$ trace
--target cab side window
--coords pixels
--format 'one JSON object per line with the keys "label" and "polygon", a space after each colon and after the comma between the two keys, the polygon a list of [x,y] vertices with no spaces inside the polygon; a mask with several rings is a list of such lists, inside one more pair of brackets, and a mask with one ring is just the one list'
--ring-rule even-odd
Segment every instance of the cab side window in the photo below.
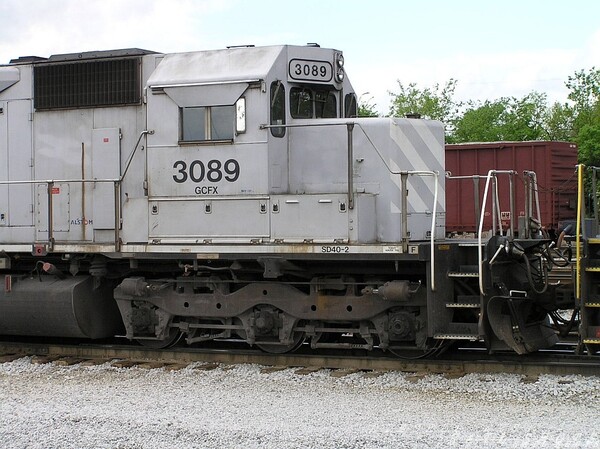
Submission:
{"label": "cab side window", "polygon": [[355,94],[354,93],[350,93],[345,96],[344,107],[345,118],[346,117],[350,117],[348,118],[357,117],[357,99]]}
{"label": "cab side window", "polygon": [[[285,89],[281,81],[276,81],[271,84],[270,95],[270,125],[285,125],[286,122],[285,117]],[[275,137],[283,137],[285,134],[285,127],[273,127],[271,130],[271,134]]]}
{"label": "cab side window", "polygon": [[186,142],[209,141],[233,141],[234,135],[236,117],[234,105],[229,106],[191,107],[185,107],[181,108],[181,141]]}

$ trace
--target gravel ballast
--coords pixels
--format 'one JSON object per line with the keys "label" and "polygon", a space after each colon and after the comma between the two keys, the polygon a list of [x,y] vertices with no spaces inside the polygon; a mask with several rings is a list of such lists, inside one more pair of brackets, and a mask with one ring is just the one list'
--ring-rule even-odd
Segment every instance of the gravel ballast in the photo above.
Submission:
{"label": "gravel ballast", "polygon": [[451,380],[439,375],[415,376],[391,371],[374,378],[358,373],[336,378],[327,369],[306,375],[297,374],[293,368],[265,374],[258,365],[221,366],[213,370],[194,370],[193,365],[177,372],[161,369],[115,368],[107,364],[92,367],[31,364],[29,357],[0,365],[0,448],[162,448],[544,448],[600,448],[600,377],[542,376],[535,382],[523,382],[523,376],[471,374]]}

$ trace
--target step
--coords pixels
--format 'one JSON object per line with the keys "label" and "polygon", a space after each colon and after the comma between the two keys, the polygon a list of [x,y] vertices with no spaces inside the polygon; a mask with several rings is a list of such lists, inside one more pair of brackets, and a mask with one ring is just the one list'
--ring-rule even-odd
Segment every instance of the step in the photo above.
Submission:
{"label": "step", "polygon": [[453,278],[478,278],[480,273],[476,272],[467,272],[451,271],[449,272],[448,273],[448,277]]}
{"label": "step", "polygon": [[435,339],[442,340],[461,340],[476,341],[480,340],[479,336],[478,335],[466,334],[436,334],[432,337]]}
{"label": "step", "polygon": [[[463,242],[458,244],[459,247],[478,247],[480,246],[478,242],[476,241],[472,241],[468,242]],[[483,248],[485,245],[485,243],[483,241],[481,245]]]}
{"label": "step", "polygon": [[585,308],[586,307],[595,308],[600,308],[600,303],[584,303]]}
{"label": "step", "polygon": [[583,342],[585,344],[600,344],[600,338],[596,338],[592,339],[584,339]]}
{"label": "step", "polygon": [[600,272],[600,266],[595,266],[591,267],[586,267],[585,270],[587,272]]}
{"label": "step", "polygon": [[445,308],[471,308],[476,309],[480,308],[480,304],[478,303],[447,303]]}

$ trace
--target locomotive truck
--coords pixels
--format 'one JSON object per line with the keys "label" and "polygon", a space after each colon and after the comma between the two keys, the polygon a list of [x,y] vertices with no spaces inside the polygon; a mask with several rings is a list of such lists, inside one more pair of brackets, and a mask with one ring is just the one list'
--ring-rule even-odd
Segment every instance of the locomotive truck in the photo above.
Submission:
{"label": "locomotive truck", "polygon": [[[431,353],[453,341],[483,341],[491,351],[508,349],[522,354],[553,345],[559,339],[549,320],[556,309],[574,307],[572,296],[548,279],[550,241],[534,229],[518,239],[501,228],[475,241],[445,239],[444,126],[439,122],[414,118],[357,118],[357,97],[346,75],[343,52],[314,45],[233,48],[170,54],[134,49],[54,55],[48,58],[20,57],[0,67],[0,273],[5,281],[0,293],[0,335],[103,339],[119,336],[159,349],[182,340],[191,345],[214,340],[239,339],[269,352],[284,353],[300,346]],[[487,176],[484,204],[495,204],[491,184],[513,181],[509,171],[491,171]]]}

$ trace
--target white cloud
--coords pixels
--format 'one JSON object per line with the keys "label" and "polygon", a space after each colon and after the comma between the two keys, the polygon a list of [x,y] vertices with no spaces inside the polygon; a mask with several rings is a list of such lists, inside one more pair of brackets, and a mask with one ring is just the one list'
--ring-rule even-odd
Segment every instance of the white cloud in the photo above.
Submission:
{"label": "white cloud", "polygon": [[580,57],[581,65],[581,69],[589,69],[593,66],[600,70],[600,28],[598,28],[591,36],[583,50]]}
{"label": "white cloud", "polygon": [[12,58],[27,55],[49,56],[53,54],[135,47],[164,52],[189,51],[201,48],[209,48],[214,37],[203,33],[203,20],[210,20],[210,14],[229,8],[231,0],[205,0],[201,1],[185,0],[88,0],[84,2],[77,0],[39,0],[34,3],[15,0],[4,0],[0,10],[0,63],[5,63]]}
{"label": "white cloud", "polygon": [[[522,96],[534,90],[547,93],[550,101],[563,101],[567,98],[564,83],[576,70],[587,69],[600,64],[600,28],[591,34],[588,40],[569,44],[575,48],[560,48],[526,52],[527,44],[539,42],[533,37],[514,52],[477,53],[469,54],[466,46],[446,45],[432,32],[432,39],[399,44],[386,38],[385,29],[372,36],[372,43],[348,38],[346,26],[341,30],[334,25],[317,30],[294,26],[291,13],[283,8],[261,9],[247,1],[231,0],[0,0],[0,64],[6,63],[12,58],[28,55],[48,56],[53,54],[135,47],[164,52],[177,52],[216,48],[232,45],[302,44],[312,40],[319,40],[325,45],[331,44],[345,52],[348,74],[358,94],[369,93],[364,99],[372,97],[380,112],[388,113],[390,97],[388,91],[398,91],[396,79],[405,84],[416,82],[419,87],[428,87],[438,83],[442,85],[452,77],[458,81],[456,96],[459,100],[494,99],[503,96]],[[455,37],[447,36],[447,43],[463,42]],[[439,51],[451,48],[464,48],[447,54]],[[563,40],[554,40],[554,46],[561,45]],[[318,35],[307,36],[307,29]]]}

